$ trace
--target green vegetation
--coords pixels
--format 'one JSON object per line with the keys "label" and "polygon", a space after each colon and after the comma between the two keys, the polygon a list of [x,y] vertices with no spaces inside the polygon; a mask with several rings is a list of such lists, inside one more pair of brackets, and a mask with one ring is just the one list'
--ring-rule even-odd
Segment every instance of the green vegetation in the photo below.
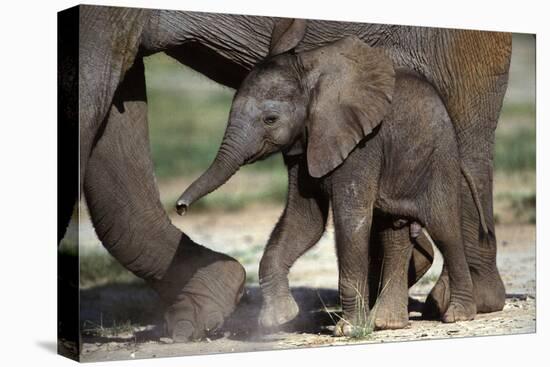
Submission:
{"label": "green vegetation", "polygon": [[534,103],[522,103],[505,100],[496,133],[494,166],[495,170],[495,188],[494,192],[495,202],[495,223],[523,223],[536,224],[536,190],[535,186],[536,150],[535,107]]}
{"label": "green vegetation", "polygon": [[497,128],[495,142],[495,160],[494,165],[496,171],[509,172],[534,171],[536,167],[536,143],[535,120],[535,105],[532,103],[517,103],[509,102],[504,104],[501,113],[499,124]]}
{"label": "green vegetation", "polygon": [[[251,166],[244,167],[241,171],[252,181],[239,189],[228,194],[229,189],[223,188],[213,192],[193,204],[193,212],[207,211],[211,210],[232,211],[238,211],[243,209],[248,205],[254,203],[275,203],[282,204],[286,200],[287,190],[287,172],[281,162],[281,166],[275,168],[271,171],[259,171]],[[169,196],[163,200],[163,205],[166,210],[174,210],[174,204],[178,196]],[[260,176],[264,179],[257,183],[255,182],[254,175]]]}
{"label": "green vegetation", "polygon": [[497,130],[495,148],[495,157],[494,166],[496,171],[500,171],[509,172],[514,171],[535,170],[536,166],[536,140],[534,122],[532,126],[519,126],[512,130]]}
{"label": "green vegetation", "polygon": [[536,194],[533,192],[525,194],[519,194],[512,196],[511,203],[511,207],[515,212],[517,218],[521,218],[518,220],[534,224],[535,224],[536,220]]}
{"label": "green vegetation", "polygon": [[375,327],[375,320],[378,308],[378,304],[374,306],[372,310],[365,316],[367,312],[367,303],[360,293],[357,287],[355,289],[356,295],[355,306],[357,319],[353,320],[348,320],[343,317],[341,308],[337,310],[329,310],[329,309],[318,292],[317,293],[319,299],[323,307],[325,313],[327,313],[336,328],[338,327],[351,326],[352,328],[352,334],[347,338],[354,340],[367,340],[371,337]]}
{"label": "green vegetation", "polygon": [[419,285],[429,285],[433,286],[439,278],[439,274],[429,272],[425,274],[418,282]]}
{"label": "green vegetation", "polygon": [[506,102],[506,100],[502,107],[501,112],[501,118],[506,120],[511,119],[525,119],[530,121],[534,123],[536,113],[536,109],[534,103],[522,103]]}
{"label": "green vegetation", "polygon": [[[368,303],[363,298],[357,291],[358,295],[356,297],[356,314],[358,315],[358,319],[353,323],[352,333],[350,339],[360,340],[364,340],[369,339],[374,331],[375,325],[375,321],[378,308],[378,304],[374,306],[372,310],[369,312],[367,317],[364,316],[367,311]],[[349,323],[349,321],[342,319],[344,322]]]}
{"label": "green vegetation", "polygon": [[[224,133],[234,91],[211,81],[163,54],[158,54],[145,59],[149,113],[151,148],[156,174],[160,181],[181,177],[195,177],[209,166],[216,154]],[[244,167],[241,171],[269,177],[265,183],[250,190],[229,195],[223,192],[216,191],[195,204],[192,210],[218,210],[237,211],[254,202],[270,202],[283,203],[286,197],[287,174],[280,154],[249,166]],[[164,206],[171,210],[177,197],[173,196],[164,199]]]}
{"label": "green vegetation", "polygon": [[[205,170],[213,160],[223,136],[234,91],[216,84],[163,54],[157,54],[146,59],[146,73],[152,155],[157,176],[161,179],[193,174]],[[262,171],[283,170],[282,160],[278,155],[250,166],[253,171]]]}
{"label": "green vegetation", "polygon": [[128,320],[124,322],[119,322],[113,321],[111,326],[104,326],[101,320],[99,324],[89,320],[85,320],[83,323],[82,333],[87,336],[98,337],[108,337],[119,336],[123,334],[134,334],[136,327]]}
{"label": "green vegetation", "polygon": [[111,256],[107,256],[103,253],[94,251],[80,255],[80,286],[84,288],[109,283],[142,283],[143,281],[135,276],[127,270]]}
{"label": "green vegetation", "polygon": [[[497,202],[503,202],[506,210],[511,211],[508,214],[508,221],[516,223],[523,223],[536,224],[536,194],[534,190],[524,191],[516,190],[518,191],[507,191],[496,195],[495,200]],[[502,220],[500,214],[495,219],[499,224]]]}

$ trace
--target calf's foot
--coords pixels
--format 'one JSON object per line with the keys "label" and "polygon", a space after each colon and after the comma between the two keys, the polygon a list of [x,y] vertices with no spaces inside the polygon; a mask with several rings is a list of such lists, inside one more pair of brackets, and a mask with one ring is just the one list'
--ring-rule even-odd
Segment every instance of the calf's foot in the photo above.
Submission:
{"label": "calf's foot", "polygon": [[341,337],[345,336],[349,337],[353,336],[354,332],[353,334],[354,329],[353,325],[347,321],[343,320],[339,320],[336,325],[334,330],[333,335],[337,337]]}
{"label": "calf's foot", "polygon": [[407,278],[398,279],[397,277],[390,280],[380,294],[375,304],[370,313],[370,317],[374,318],[374,327],[379,330],[388,329],[398,329],[406,327],[408,324],[409,319],[408,306],[408,297]]}
{"label": "calf's foot", "polygon": [[387,306],[379,308],[373,308],[372,314],[374,315],[375,321],[375,329],[379,330],[390,329],[398,329],[405,328],[408,324],[409,317],[407,307],[407,305],[404,306],[400,305],[393,305]]}
{"label": "calf's foot", "polygon": [[353,318],[341,318],[337,323],[334,330],[333,335],[336,337],[360,337],[365,336],[369,334],[373,331],[373,326],[368,318],[363,318],[359,321],[352,322],[348,320],[353,320]]}
{"label": "calf's foot", "polygon": [[262,306],[260,313],[259,322],[261,327],[268,329],[280,326],[294,319],[299,314],[299,307],[290,293],[288,295],[276,297],[265,297]]}
{"label": "calf's foot", "polygon": [[343,336],[352,337],[357,337],[364,336],[371,333],[374,328],[374,321],[370,317],[372,314],[362,304],[351,309],[354,311],[346,311],[346,307],[343,307],[343,314],[335,326],[333,333],[334,336],[339,337]]}
{"label": "calf's foot", "polygon": [[450,302],[450,290],[448,274],[444,271],[440,276],[438,280],[432,289],[425,302],[423,307],[422,314],[423,318],[428,319],[438,319],[442,317],[447,310],[449,306]]}
{"label": "calf's foot", "polygon": [[234,259],[226,255],[212,251],[202,246],[193,243],[180,246],[172,263],[162,279],[158,280],[151,280],[150,284],[167,306],[165,314],[166,330],[168,335],[176,342],[183,342],[201,338],[222,326],[225,319],[232,313],[243,294],[246,275],[243,267]]}

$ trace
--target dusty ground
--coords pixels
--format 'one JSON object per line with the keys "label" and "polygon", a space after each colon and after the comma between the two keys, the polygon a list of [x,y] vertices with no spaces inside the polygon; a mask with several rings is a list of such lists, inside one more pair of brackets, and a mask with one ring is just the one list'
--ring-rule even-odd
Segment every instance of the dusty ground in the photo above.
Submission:
{"label": "dusty ground", "polygon": [[[174,223],[198,242],[236,257],[246,268],[248,275],[248,292],[236,311],[220,333],[206,340],[184,344],[171,344],[170,340],[162,338],[158,301],[154,293],[137,281],[126,284],[109,284],[82,289],[81,295],[81,320],[85,320],[82,354],[82,361],[114,360],[133,358],[144,358],[292,348],[358,343],[386,342],[534,332],[536,327],[535,272],[535,225],[497,226],[498,246],[498,264],[507,289],[508,297],[504,311],[477,316],[474,321],[451,324],[420,320],[418,310],[420,303],[412,303],[410,316],[411,320],[408,328],[394,331],[377,331],[362,339],[335,338],[330,335],[336,318],[331,311],[337,311],[337,275],[333,241],[333,230],[330,226],[319,244],[297,261],[290,274],[290,283],[302,311],[297,320],[276,334],[262,335],[255,327],[261,301],[257,280],[257,269],[264,244],[282,208],[275,206],[267,208],[253,207],[237,213],[191,213],[183,218],[173,217]],[[436,259],[436,263],[424,278],[411,291],[412,298],[422,303],[442,267],[440,259]],[[84,256],[88,251],[104,251],[93,233],[92,227],[88,224],[83,227],[81,242]],[[124,315],[132,315],[127,322]],[[246,228],[246,234],[239,229]]]}

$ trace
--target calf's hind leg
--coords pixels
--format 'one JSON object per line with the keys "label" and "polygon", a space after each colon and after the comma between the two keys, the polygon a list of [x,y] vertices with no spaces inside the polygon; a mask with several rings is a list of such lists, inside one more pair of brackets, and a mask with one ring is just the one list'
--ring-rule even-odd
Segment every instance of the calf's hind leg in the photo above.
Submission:
{"label": "calf's hind leg", "polygon": [[471,320],[475,317],[476,311],[476,305],[473,298],[473,285],[465,255],[461,231],[459,216],[454,214],[454,216],[450,214],[438,216],[439,220],[431,221],[432,225],[429,231],[442,254],[449,279],[450,297],[448,306],[442,317],[442,322],[451,322]]}
{"label": "calf's hind leg", "polygon": [[[372,309],[372,314],[375,320],[375,328],[380,329],[397,329],[405,327],[408,323],[408,281],[409,265],[413,249],[413,244],[410,237],[409,224],[399,228],[393,228],[391,221],[387,219],[378,220],[377,217],[375,226],[377,231],[377,243],[382,246],[381,280],[376,290],[377,298],[376,303]],[[372,284],[369,291],[373,291]]]}

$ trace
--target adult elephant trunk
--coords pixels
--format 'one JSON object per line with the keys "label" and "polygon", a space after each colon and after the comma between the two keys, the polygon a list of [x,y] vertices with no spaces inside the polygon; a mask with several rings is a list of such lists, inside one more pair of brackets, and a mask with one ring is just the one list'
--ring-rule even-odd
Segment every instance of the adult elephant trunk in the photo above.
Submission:
{"label": "adult elephant trunk", "polygon": [[239,170],[240,166],[246,163],[249,155],[245,152],[243,141],[237,127],[229,124],[216,157],[208,169],[183,192],[176,204],[176,209],[179,215],[184,215],[188,207],[196,201],[218,188],[226,182]]}
{"label": "adult elephant trunk", "polygon": [[206,333],[219,327],[234,309],[242,294],[246,275],[241,265],[230,257],[210,250],[196,243],[172,224],[161,203],[154,175],[153,164],[149,148],[146,95],[143,60],[139,57],[134,62],[117,91],[107,119],[88,160],[84,185],[85,196],[96,233],[109,253],[128,270],[147,281],[158,294],[166,307],[165,311],[166,331],[174,341],[183,341],[203,337]]}

